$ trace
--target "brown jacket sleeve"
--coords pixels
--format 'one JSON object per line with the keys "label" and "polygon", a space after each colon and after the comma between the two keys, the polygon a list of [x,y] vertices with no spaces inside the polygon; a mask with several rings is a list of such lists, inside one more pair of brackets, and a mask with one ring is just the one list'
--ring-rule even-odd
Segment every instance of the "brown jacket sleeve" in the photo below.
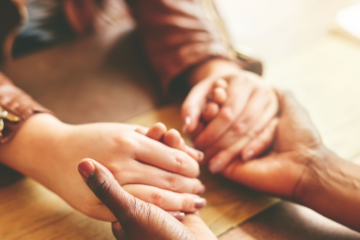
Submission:
{"label": "brown jacket sleeve", "polygon": [[209,59],[216,57],[226,58],[230,58],[231,49],[224,40],[219,30],[216,26],[210,19],[205,9],[207,0],[128,0],[127,2],[131,7],[144,43],[145,49],[152,64],[162,81],[164,88],[167,89],[172,81],[179,75],[194,66]]}

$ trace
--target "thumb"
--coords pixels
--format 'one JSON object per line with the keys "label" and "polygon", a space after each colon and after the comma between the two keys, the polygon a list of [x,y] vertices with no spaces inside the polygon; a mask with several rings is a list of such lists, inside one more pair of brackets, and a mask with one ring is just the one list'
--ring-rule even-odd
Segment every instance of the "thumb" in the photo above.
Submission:
{"label": "thumb", "polygon": [[125,191],[115,179],[111,172],[106,168],[97,162],[93,160],[89,159],[84,159],[78,166],[78,170],[88,186],[94,193],[114,215],[118,220],[122,226],[126,226],[130,219],[134,219],[135,214],[138,218],[139,216],[138,212],[144,209],[142,201],[137,199]]}
{"label": "thumb", "polygon": [[199,123],[202,111],[206,103],[207,97],[208,92],[211,85],[206,81],[202,82],[201,82],[192,88],[182,105],[181,113],[184,124],[183,129],[184,132],[193,132],[197,127]]}

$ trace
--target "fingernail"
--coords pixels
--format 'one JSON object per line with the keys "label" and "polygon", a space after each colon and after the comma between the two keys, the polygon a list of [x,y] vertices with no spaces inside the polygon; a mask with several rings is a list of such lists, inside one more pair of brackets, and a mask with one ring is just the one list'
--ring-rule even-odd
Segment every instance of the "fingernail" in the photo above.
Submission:
{"label": "fingernail", "polygon": [[210,172],[212,172],[214,174],[220,172],[222,169],[222,163],[218,161],[214,161],[216,162],[210,163],[209,168]]}
{"label": "fingernail", "polygon": [[202,198],[199,198],[194,200],[195,206],[196,209],[200,209],[206,206],[206,199]]}
{"label": "fingernail", "polygon": [[204,153],[200,151],[197,150],[198,154],[198,161],[201,162],[204,158]]}
{"label": "fingernail", "polygon": [[81,175],[86,182],[88,178],[91,173],[94,172],[95,168],[92,162],[90,161],[84,161],[80,163],[78,167],[78,170]]}
{"label": "fingernail", "polygon": [[188,127],[191,123],[191,117],[186,117],[185,121],[185,125],[183,127],[182,131],[185,132],[186,132]]}
{"label": "fingernail", "polygon": [[250,150],[246,152],[245,153],[243,157],[243,160],[246,161],[247,161],[251,160],[254,155],[254,151],[252,150]]}
{"label": "fingernail", "polygon": [[197,194],[201,194],[205,193],[206,187],[203,185],[202,184]]}
{"label": "fingernail", "polygon": [[173,215],[176,219],[180,221],[184,220],[185,216],[185,213],[183,212],[176,212],[178,213],[174,213]]}
{"label": "fingernail", "polygon": [[204,153],[196,149],[190,147],[189,146],[188,151],[190,151],[192,155],[197,156],[196,159],[199,163],[200,162],[204,159]]}

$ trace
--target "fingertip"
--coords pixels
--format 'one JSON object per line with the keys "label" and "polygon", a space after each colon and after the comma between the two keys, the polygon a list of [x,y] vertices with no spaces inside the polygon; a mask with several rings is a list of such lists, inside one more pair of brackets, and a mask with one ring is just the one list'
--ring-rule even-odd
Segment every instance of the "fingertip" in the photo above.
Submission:
{"label": "fingertip", "polygon": [[243,162],[244,161],[248,161],[252,160],[255,156],[255,151],[251,149],[247,150],[245,150],[242,155]]}
{"label": "fingertip", "polygon": [[217,87],[224,88],[224,89],[228,87],[228,84],[226,80],[222,78],[221,78],[217,80],[216,81],[214,86]]}
{"label": "fingertip", "polygon": [[190,118],[189,116],[185,118],[184,123],[182,130],[182,132],[186,133],[187,131],[188,133],[188,129],[191,123],[191,116]]}
{"label": "fingertip", "polygon": [[118,222],[113,222],[112,225],[112,231],[116,239],[121,239],[122,228],[120,223]]}
{"label": "fingertip", "polygon": [[155,124],[148,130],[146,136],[157,141],[161,141],[161,140],[166,132],[167,130],[166,126],[163,123],[159,122]]}
{"label": "fingertip", "polygon": [[178,137],[181,138],[181,135],[178,130],[177,130],[173,128],[172,128],[166,132],[168,133],[166,134],[170,134],[174,136],[174,137]]}
{"label": "fingertip", "polygon": [[183,150],[185,149],[181,149],[181,142],[182,138],[179,132],[175,129],[171,129],[165,133],[163,139],[163,143],[168,146],[176,149]]}
{"label": "fingertip", "polygon": [[212,100],[217,103],[219,104],[223,104],[227,99],[227,93],[225,89],[224,88],[220,88],[218,87],[213,90],[213,95],[212,93],[213,97]]}
{"label": "fingertip", "polygon": [[167,128],[165,124],[161,122],[156,122],[158,123],[155,123],[153,127],[155,127],[161,129],[165,131],[167,130]]}
{"label": "fingertip", "polygon": [[206,106],[202,116],[204,121],[209,122],[219,113],[220,108],[218,104],[214,102],[209,102]]}
{"label": "fingertip", "polygon": [[207,203],[207,200],[203,198],[197,198],[194,200],[195,208],[195,209],[199,210],[205,207]]}
{"label": "fingertip", "polygon": [[221,156],[221,153],[216,155],[209,161],[209,165],[208,167],[210,172],[214,174],[216,174],[222,172],[223,169],[225,164],[223,159],[219,156]]}
{"label": "fingertip", "polygon": [[211,160],[209,163],[209,171],[214,174],[216,174],[220,172],[221,172],[222,168],[223,168],[221,162],[217,160]]}
{"label": "fingertip", "polygon": [[199,189],[197,193],[198,194],[200,195],[205,193],[206,189],[205,185],[200,185]]}
{"label": "fingertip", "polygon": [[91,174],[95,171],[95,167],[91,160],[92,159],[85,159],[81,161],[78,166],[78,170],[80,174],[84,180],[86,182],[90,175]]}
{"label": "fingertip", "polygon": [[189,155],[193,158],[198,162],[202,162],[204,159],[204,153],[200,151],[190,147],[186,146],[186,151],[188,154]]}
{"label": "fingertip", "polygon": [[186,117],[184,119],[184,124],[182,130],[182,132],[186,133],[190,133],[194,131],[197,127],[200,117],[200,112],[198,111],[194,111],[191,113],[186,115]]}

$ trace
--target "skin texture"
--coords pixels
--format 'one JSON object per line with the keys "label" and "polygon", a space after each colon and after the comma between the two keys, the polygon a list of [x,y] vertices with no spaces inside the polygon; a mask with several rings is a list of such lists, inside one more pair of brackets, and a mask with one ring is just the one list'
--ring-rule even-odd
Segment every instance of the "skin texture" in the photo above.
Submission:
{"label": "skin texture", "polygon": [[[186,124],[184,128],[188,133],[193,133],[195,146],[205,152],[205,159],[210,162],[210,170],[213,172],[220,172],[228,163],[239,155],[254,155],[247,152],[251,151],[257,151],[257,149],[244,148],[251,140],[256,141],[270,145],[272,141],[265,141],[257,137],[263,130],[276,116],[278,112],[278,101],[277,96],[273,88],[265,83],[258,75],[240,69],[235,63],[224,60],[216,59],[208,62],[197,68],[190,76],[190,83],[194,85],[184,102],[182,106],[182,116]],[[214,87],[212,94],[214,102],[218,102],[221,106],[216,117],[209,122],[205,123],[201,123],[201,115],[204,108],[207,114],[210,110],[207,101],[207,97]],[[253,142],[251,146],[255,147],[259,145]],[[219,79],[226,83],[218,83]]]}
{"label": "skin texture", "polygon": [[118,222],[114,222],[112,225],[113,232],[116,238],[120,240],[124,240],[129,239],[133,240],[154,239],[171,240],[175,239],[198,240],[211,240],[216,238],[197,214],[187,214],[182,222],[180,222],[167,213],[155,206],[144,202],[128,194],[118,183],[109,170],[95,161],[90,159],[85,159],[79,166],[80,173],[88,186],[94,193],[112,212],[116,217]]}
{"label": "skin texture", "polygon": [[[148,130],[136,126],[112,123],[100,123],[80,125],[68,125],[61,122],[51,115],[45,114],[37,114],[29,119],[20,130],[12,141],[0,146],[2,154],[0,161],[18,171],[36,180],[60,196],[76,209],[91,217],[108,221],[115,221],[114,216],[84,185],[76,170],[79,160],[85,157],[95,158],[110,170],[120,184],[130,193],[143,200],[154,204],[168,211],[194,212],[205,205],[206,201],[195,194],[204,192],[204,187],[196,177],[199,175],[199,167],[197,162],[191,155],[199,160],[202,155],[196,151],[185,146],[182,139],[174,141],[174,136],[180,136],[178,132],[174,130],[167,132],[166,127],[157,140],[149,138],[157,132],[158,125],[148,131],[149,137],[139,133],[140,129],[145,132]],[[178,150],[171,147],[176,147],[183,150]]]}

